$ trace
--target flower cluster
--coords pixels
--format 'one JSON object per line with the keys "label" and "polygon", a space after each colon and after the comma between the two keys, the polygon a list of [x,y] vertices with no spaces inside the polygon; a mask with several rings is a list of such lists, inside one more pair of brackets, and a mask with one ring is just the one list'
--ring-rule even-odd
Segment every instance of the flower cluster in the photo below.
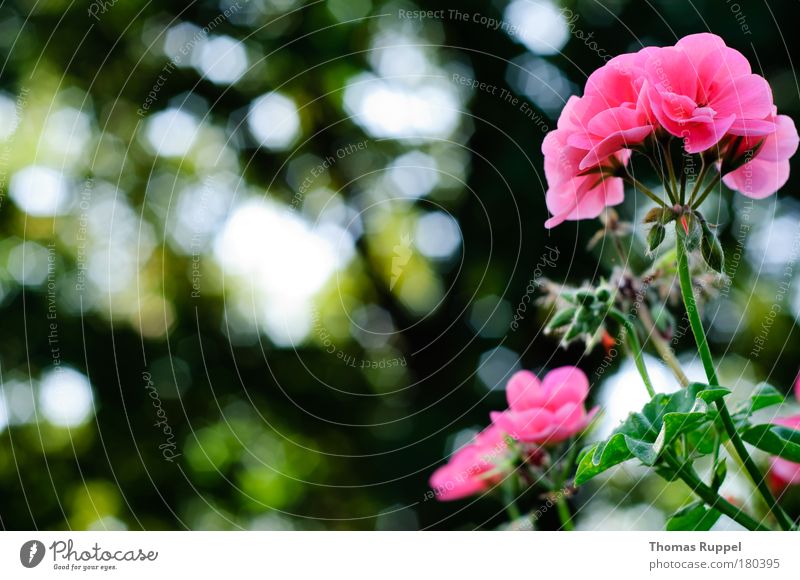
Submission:
{"label": "flower cluster", "polygon": [[455,500],[484,491],[499,483],[514,465],[512,443],[519,443],[526,459],[537,457],[539,448],[559,443],[583,431],[597,412],[597,407],[588,412],[584,404],[589,392],[589,380],[578,367],[567,366],[552,370],[540,381],[531,371],[519,371],[512,376],[505,390],[509,407],[506,411],[491,413],[492,424],[476,436],[472,442],[455,452],[447,464],[435,471],[429,480],[438,500]]}
{"label": "flower cluster", "polygon": [[704,165],[714,166],[729,187],[753,198],[763,198],[777,191],[788,179],[790,158],[798,147],[798,135],[792,118],[777,114],[770,87],[764,78],[753,73],[746,58],[716,35],[702,33],[684,37],[673,47],[647,47],[635,53],[616,56],[587,79],[584,97],[571,97],[562,111],[556,130],[547,135],[542,145],[548,189],[545,201],[552,216],[545,224],[550,229],[565,221],[595,218],[607,207],[621,203],[624,197],[623,180],[630,157],[635,150],[647,154],[676,137],[681,139],[684,154],[701,156]]}

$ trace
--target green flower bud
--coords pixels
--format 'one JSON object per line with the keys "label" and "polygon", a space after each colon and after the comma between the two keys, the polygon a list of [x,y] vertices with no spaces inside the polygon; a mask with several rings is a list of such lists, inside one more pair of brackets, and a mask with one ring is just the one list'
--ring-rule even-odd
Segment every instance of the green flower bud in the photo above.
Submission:
{"label": "green flower bud", "polygon": [[551,320],[547,327],[548,330],[551,331],[565,326],[573,321],[577,308],[573,307],[569,307],[556,313]]}
{"label": "green flower bud", "polygon": [[647,237],[649,253],[653,253],[658,248],[665,239],[666,231],[665,227],[660,223],[654,223],[649,232]]}
{"label": "green flower bud", "polygon": [[720,243],[716,236],[711,230],[707,223],[703,219],[702,224],[702,238],[700,246],[703,258],[709,267],[715,271],[721,273],[724,271],[724,253]]}

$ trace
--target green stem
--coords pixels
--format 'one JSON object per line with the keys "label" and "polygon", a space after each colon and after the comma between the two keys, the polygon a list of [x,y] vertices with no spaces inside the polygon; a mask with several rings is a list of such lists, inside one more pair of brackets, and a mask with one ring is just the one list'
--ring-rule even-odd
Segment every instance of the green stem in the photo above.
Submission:
{"label": "green stem", "polygon": [[664,362],[670,369],[683,388],[691,382],[685,374],[679,362],[671,348],[663,339],[660,335],[649,309],[646,304],[642,303],[639,308],[639,318],[648,334],[648,338],[652,343]]}
{"label": "green stem", "polygon": [[569,531],[574,531],[574,525],[571,519],[571,515],[564,491],[565,485],[573,468],[580,447],[576,440],[569,441],[569,450],[565,455],[564,463],[557,484],[550,490],[557,494],[556,499],[556,504],[561,525],[561,529]]}
{"label": "green stem", "polygon": [[681,463],[675,458],[668,456],[667,459],[672,465],[680,479],[690,487],[696,495],[702,499],[705,503],[726,515],[744,527],[750,530],[765,531],[771,530],[740,509],[723,498],[702,482],[693,469]]}
{"label": "green stem", "polygon": [[700,206],[705,200],[711,192],[719,183],[721,179],[721,174],[716,174],[712,180],[703,192],[691,206],[696,208]]}
{"label": "green stem", "polygon": [[641,191],[651,199],[658,204],[663,207],[668,207],[666,203],[662,199],[636,179],[631,174],[626,172],[626,179],[637,189]]}
{"label": "green stem", "polygon": [[[720,386],[709,347],[699,314],[693,291],[691,276],[689,269],[687,252],[681,234],[677,231],[677,258],[681,290],[682,296],[701,359],[710,385]],[[793,527],[793,522],[778,504],[765,481],[763,476],[748,452],[738,433],[724,401],[720,398],[716,402],[721,422],[746,470],[770,510],[778,521],[782,529],[790,531]]]}
{"label": "green stem", "polygon": [[623,313],[613,307],[609,312],[609,316],[618,322],[623,327],[626,338],[637,369],[640,374],[650,396],[655,397],[655,392],[644,362],[641,345],[636,334],[635,328],[631,322]]}
{"label": "green stem", "polygon": [[701,187],[704,180],[710,164],[707,164],[704,157],[702,157],[701,165],[701,169],[692,189],[689,200],[689,206],[693,206],[694,201]]}
{"label": "green stem", "polygon": [[[504,488],[504,499],[505,509],[509,517],[512,522],[517,520],[521,517],[521,513],[515,501],[515,497],[516,485],[513,483],[508,483]],[[514,475],[511,476],[513,479]]]}
{"label": "green stem", "polygon": [[669,177],[670,188],[668,188],[668,193],[671,200],[674,204],[678,202],[677,195],[677,182],[674,170],[669,140],[664,147],[665,158]]}
{"label": "green stem", "polygon": [[560,522],[561,522],[561,529],[568,531],[574,531],[574,525],[571,519],[571,514],[562,490],[557,490],[558,495],[556,504]]}
{"label": "green stem", "polygon": [[685,205],[686,197],[686,186],[687,182],[686,167],[685,158],[682,152],[681,160],[680,189],[680,193],[679,197],[681,205]]}

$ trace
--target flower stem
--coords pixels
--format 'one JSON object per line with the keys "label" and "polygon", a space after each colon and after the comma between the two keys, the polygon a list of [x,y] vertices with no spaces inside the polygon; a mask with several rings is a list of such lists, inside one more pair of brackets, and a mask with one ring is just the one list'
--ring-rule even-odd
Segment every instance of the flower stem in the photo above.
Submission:
{"label": "flower stem", "polygon": [[694,493],[710,506],[718,510],[749,530],[766,531],[771,530],[740,509],[723,498],[702,482],[691,467],[681,463],[676,458],[667,456],[667,459],[672,465],[680,479],[695,492]]}
{"label": "flower stem", "polygon": [[686,387],[690,383],[672,349],[660,335],[648,307],[643,302],[639,309],[639,317],[648,333],[648,338],[652,343],[664,362],[670,369],[682,387]]}
{"label": "flower stem", "polygon": [[692,191],[689,198],[689,205],[692,206],[696,196],[701,188],[706,176],[709,166],[706,162],[703,156],[701,163],[701,169],[693,185]]}
{"label": "flower stem", "polygon": [[667,204],[658,196],[634,177],[630,173],[626,172],[625,178],[633,185],[635,189],[637,189],[641,191],[651,199],[659,205],[666,208]]}
{"label": "flower stem", "polygon": [[641,376],[650,397],[655,397],[655,392],[646,368],[643,358],[641,345],[636,334],[635,328],[631,322],[624,314],[615,308],[611,308],[608,313],[610,317],[617,321],[623,327],[623,331],[628,342],[628,346],[638,371]]}
{"label": "flower stem", "polygon": [[565,452],[563,466],[557,484],[550,490],[556,494],[556,504],[559,517],[561,524],[561,529],[568,531],[574,531],[574,525],[571,519],[571,515],[565,492],[566,483],[574,466],[575,461],[580,447],[577,440],[570,440],[568,444],[569,451]]}
{"label": "flower stem", "polygon": [[574,531],[574,525],[571,520],[571,514],[562,490],[557,490],[558,495],[556,503],[560,522],[561,522],[561,529],[568,531]]}
{"label": "flower stem", "polygon": [[708,196],[719,183],[721,179],[721,174],[717,173],[707,187],[691,205],[695,208],[699,207]]}
{"label": "flower stem", "polygon": [[[682,296],[701,359],[710,385],[719,387],[719,383],[710,350],[698,311],[697,304],[694,296],[686,249],[680,233],[677,237],[677,258],[681,291]],[[781,509],[766,483],[763,476],[748,452],[738,433],[724,401],[720,398],[716,402],[721,422],[746,470],[770,510],[776,518],[782,529],[790,531],[793,527],[793,522],[785,512]]]}
{"label": "flower stem", "polygon": [[671,200],[674,204],[678,202],[678,189],[670,147],[670,142],[668,141],[664,147],[664,155],[667,167],[669,178],[670,187],[668,189],[668,193]]}
{"label": "flower stem", "polygon": [[[507,514],[512,522],[520,518],[521,517],[521,513],[515,501],[516,491],[516,484],[512,481],[503,486],[504,497],[503,498],[504,506]],[[510,477],[513,478],[514,474]]]}

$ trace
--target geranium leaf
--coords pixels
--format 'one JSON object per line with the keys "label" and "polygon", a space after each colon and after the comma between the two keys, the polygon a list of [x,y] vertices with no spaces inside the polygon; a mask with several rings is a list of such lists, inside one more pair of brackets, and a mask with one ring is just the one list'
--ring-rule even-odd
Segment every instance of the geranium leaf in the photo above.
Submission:
{"label": "geranium leaf", "polygon": [[575,481],[576,486],[584,483],[604,471],[629,459],[636,458],[645,465],[652,466],[657,464],[664,450],[668,448],[680,434],[693,432],[714,420],[715,412],[709,405],[729,393],[728,389],[707,386],[700,383],[693,383],[686,388],[671,394],[658,394],[642,408],[641,412],[631,414],[612,434],[607,440],[597,443],[585,450],[579,461]]}
{"label": "geranium leaf", "polygon": [[700,502],[695,502],[674,513],[667,522],[666,527],[667,531],[708,531],[720,517],[721,513],[715,509],[707,507]]}
{"label": "geranium leaf", "polygon": [[750,414],[761,409],[784,403],[784,397],[777,389],[766,383],[761,383],[755,387],[750,397],[748,409]]}
{"label": "geranium leaf", "polygon": [[791,461],[800,463],[800,432],[786,427],[770,424],[761,424],[746,428],[741,435],[743,440],[764,451]]}

